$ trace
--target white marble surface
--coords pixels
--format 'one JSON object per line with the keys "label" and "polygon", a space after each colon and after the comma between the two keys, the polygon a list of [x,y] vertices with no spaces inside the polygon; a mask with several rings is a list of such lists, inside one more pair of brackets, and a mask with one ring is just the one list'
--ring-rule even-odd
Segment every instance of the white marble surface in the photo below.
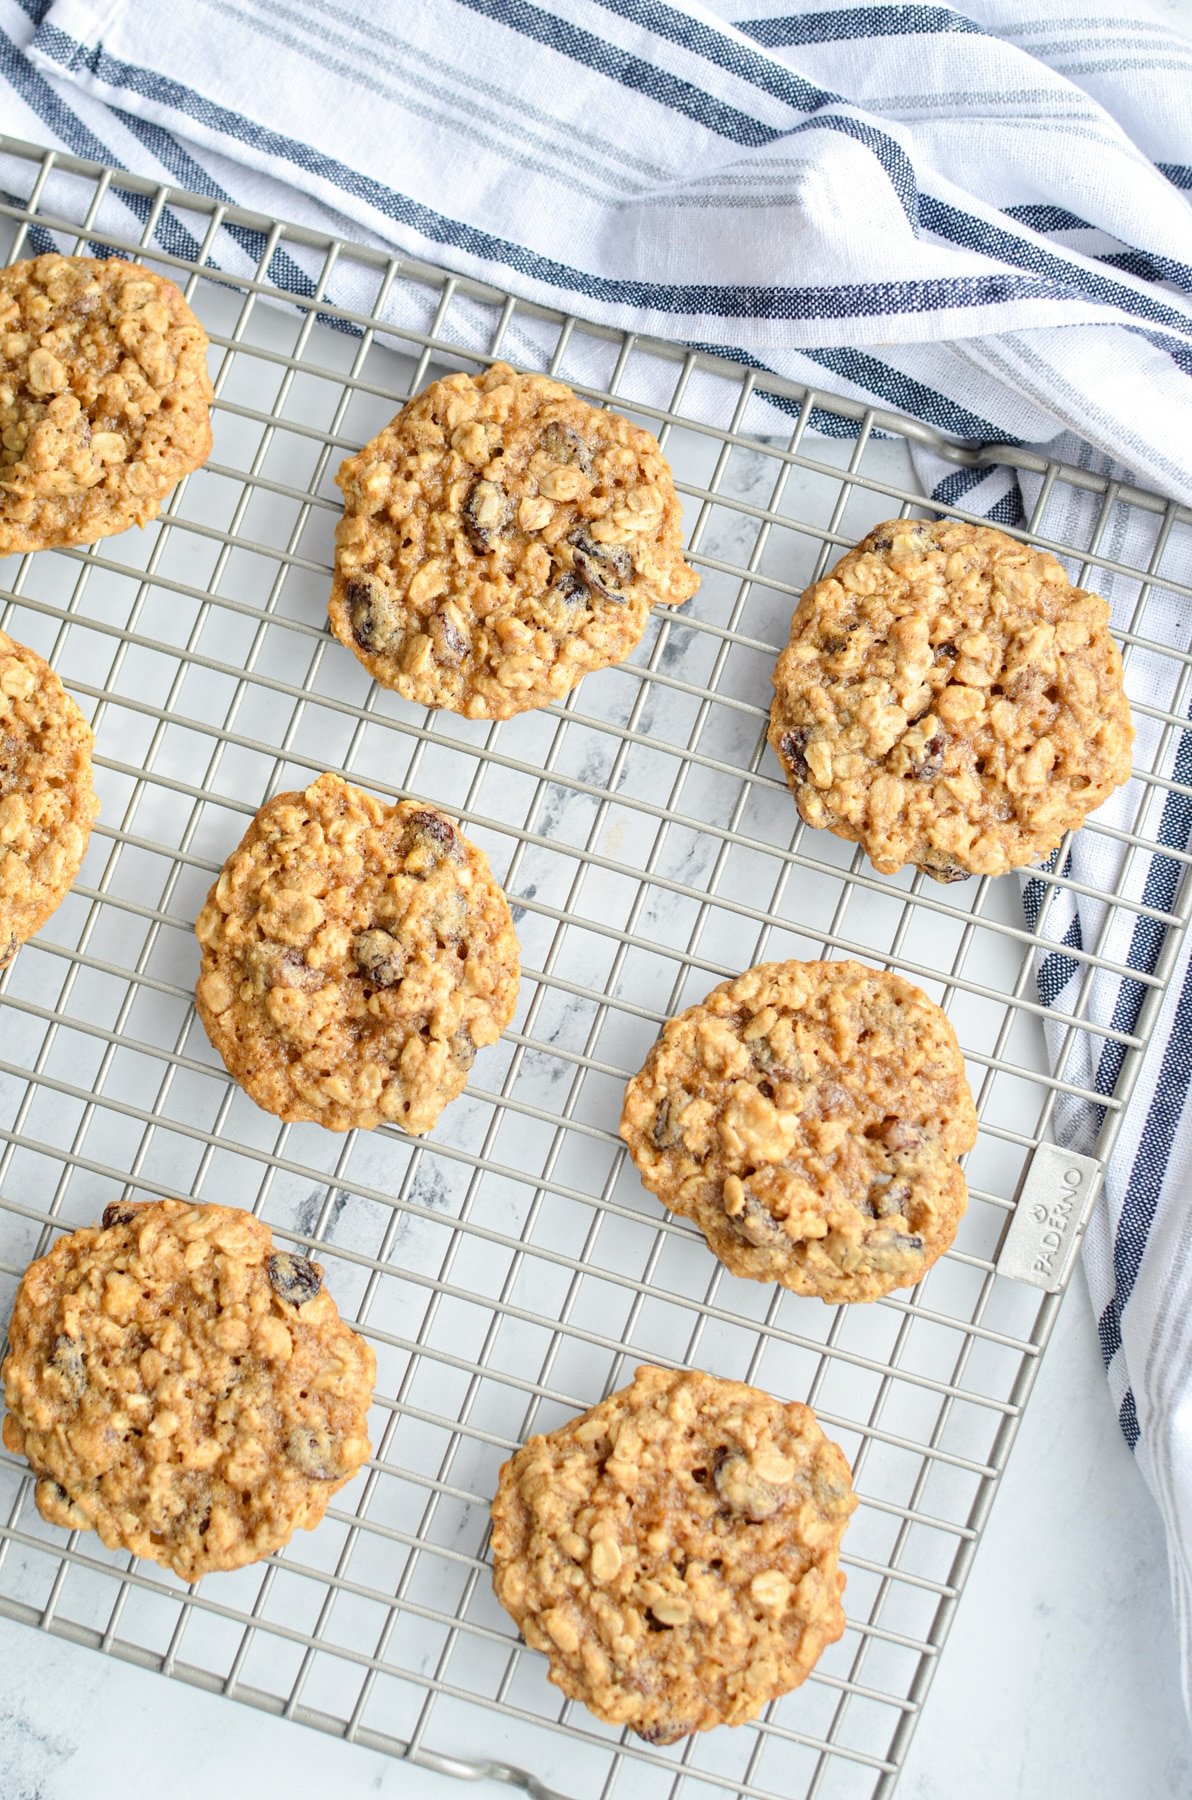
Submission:
{"label": "white marble surface", "polygon": [[[1175,1676],[1162,1537],[1154,1508],[1121,1438],[1109,1404],[1082,1281],[1078,1275],[1068,1295],[898,1789],[902,1800],[1174,1800],[1192,1793],[1192,1749]],[[0,1792],[6,1800],[137,1800],[159,1794],[178,1800],[285,1794],[288,1800],[377,1795],[405,1800],[447,1800],[466,1791],[486,1800],[512,1791],[488,1782],[464,1789],[442,1778],[99,1657],[19,1626],[0,1621]]]}
{"label": "white marble surface", "polygon": [[[1153,1505],[1120,1435],[1107,1394],[1087,1301],[1079,1274],[1065,1303],[898,1790],[912,1800],[1047,1800],[1114,1795],[1115,1800],[1173,1800],[1192,1793],[1192,1746],[1177,1687],[1162,1536]],[[172,1800],[210,1800],[210,1795],[400,1795],[406,1800],[448,1800],[459,1789],[436,1776],[99,1656],[27,1628],[0,1620],[0,1800],[92,1800],[168,1793]],[[876,447],[891,478],[906,472],[902,450],[893,444]],[[494,1724],[492,1755],[514,1754],[499,1725]],[[472,1790],[493,1798],[508,1790],[484,1782]],[[619,1788],[632,1800],[631,1775]],[[787,499],[798,510],[797,481]]]}
{"label": "white marble surface", "polygon": [[[1108,1397],[1080,1271],[1067,1297],[900,1783],[901,1800],[1101,1800],[1174,1800],[1192,1794],[1192,1744],[1177,1682],[1162,1533],[1152,1503],[1121,1437]],[[112,1800],[162,1794],[181,1800],[284,1794],[291,1800],[374,1794],[412,1800],[447,1800],[464,1790],[438,1776],[112,1661],[0,1619],[0,1800]],[[1192,21],[1192,0],[1151,0],[1155,11],[1176,23]],[[480,1782],[469,1789],[486,1800],[511,1790]],[[502,1754],[501,1734],[494,1728],[493,1754]],[[617,1790],[632,1799],[631,1776]]]}

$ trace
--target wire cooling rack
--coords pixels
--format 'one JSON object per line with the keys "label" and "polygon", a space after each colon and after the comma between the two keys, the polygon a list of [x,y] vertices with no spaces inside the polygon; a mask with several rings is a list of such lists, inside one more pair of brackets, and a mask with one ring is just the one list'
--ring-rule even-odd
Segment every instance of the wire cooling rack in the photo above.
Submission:
{"label": "wire cooling rack", "polygon": [[[578,1797],[853,1796],[890,1793],[1059,1302],[996,1271],[1015,1198],[1065,1096],[1097,1100],[1107,1155],[1162,995],[1186,911],[1119,899],[1097,943],[1066,952],[1083,973],[1046,1061],[1033,969],[1050,907],[1074,879],[1045,873],[1037,929],[1027,930],[1013,879],[943,889],[916,875],[881,880],[850,846],[802,828],[763,741],[770,668],[800,589],[877,518],[924,509],[911,476],[906,436],[940,447],[926,428],[777,382],[726,362],[589,326],[438,271],[3,139],[8,253],[137,254],[178,280],[212,336],[215,453],[144,532],[4,563],[0,625],[48,656],[94,720],[102,811],[76,888],[0,981],[0,1305],[29,1259],[122,1194],[181,1194],[254,1208],[283,1241],[315,1247],[340,1308],[371,1339],[379,1362],[372,1461],[319,1528],[264,1564],[185,1588],[171,1575],[41,1522],[23,1466],[0,1459],[0,1611],[116,1656],[428,1766]],[[753,1725],[654,1750],[561,1700],[490,1594],[486,1506],[509,1449],[622,1384],[640,1359],[693,1364],[811,1402],[852,1460],[862,1502],[846,1540],[848,1630],[804,1686]],[[338,462],[432,376],[500,354],[559,374],[653,426],[676,467],[702,593],[680,613],[656,617],[630,664],[588,678],[566,703],[494,726],[416,709],[375,687],[324,629]],[[724,977],[766,957],[852,955],[904,970],[947,1006],[958,1028],[982,1118],[968,1170],[972,1199],[955,1248],[912,1294],[836,1310],[726,1275],[687,1224],[666,1218],[626,1165],[616,1130],[622,1086],[667,1017]],[[525,964],[517,1019],[428,1141],[279,1125],[230,1084],[194,1016],[194,918],[210,881],[264,797],[331,767],[383,794],[411,793],[453,809],[487,851],[514,904]],[[1187,715],[1190,656],[1153,626],[1151,608],[1188,592],[1162,573],[1170,532],[1189,517],[1150,495],[1002,450],[1039,479],[1031,534],[1074,558],[1075,573],[1132,598],[1125,654],[1169,675],[1167,707],[1141,707],[1134,824],[1110,830],[1125,871],[1149,850],[1172,745]],[[1167,937],[1132,1030],[1094,1025],[1088,999],[1120,909]],[[1090,1096],[1075,1076],[1081,1034],[1122,1047],[1115,1092]],[[1115,520],[1148,524],[1148,566],[1123,563]],[[1090,493],[1098,498],[1079,539],[1060,528]]]}

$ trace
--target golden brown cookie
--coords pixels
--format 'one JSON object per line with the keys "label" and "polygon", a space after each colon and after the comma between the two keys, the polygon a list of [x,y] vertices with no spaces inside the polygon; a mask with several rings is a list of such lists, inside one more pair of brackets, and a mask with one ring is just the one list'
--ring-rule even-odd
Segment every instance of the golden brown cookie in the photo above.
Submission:
{"label": "golden brown cookie", "polygon": [[1118,649],[1108,632],[1108,607],[1101,597],[1072,587],[1058,562],[992,528],[914,518],[879,525],[802,597],[793,617],[789,644],[777,660],[769,737],[805,821],[863,845],[876,869],[889,875],[909,861],[943,882],[999,873],[1045,857],[1130,775],[1133,732]]}
{"label": "golden brown cookie", "polygon": [[17,1291],[3,1370],[6,1447],[27,1459],[37,1478],[35,1498],[44,1518],[66,1529],[95,1529],[108,1549],[122,1548],[172,1568],[185,1581],[254,1561],[282,1547],[297,1528],[314,1529],[330,1501],[370,1455],[366,1418],[376,1371],[373,1350],[340,1319],[317,1264],[274,1247],[267,1225],[240,1209],[168,1201],[109,1205],[102,1226],[75,1230],[27,1268]]}
{"label": "golden brown cookie", "polygon": [[206,363],[207,336],[174,284],[134,262],[46,254],[0,270],[0,555],[63,545],[85,544],[155,518],[163,499],[183,476],[205,462],[212,444],[208,409],[212,391]]}
{"label": "golden brown cookie", "polygon": [[327,773],[302,792],[281,793],[261,808],[213,887],[195,926],[204,955],[196,993],[199,1015],[230,1073],[260,1106],[288,1121],[311,1120],[337,1131],[391,1122],[416,1135],[430,1130],[443,1107],[462,1091],[476,1050],[497,1040],[515,1010],[520,955],[507,902],[483,854],[440,812],[410,800],[391,806]]}
{"label": "golden brown cookie", "polygon": [[679,503],[668,466],[653,435],[615,414],[589,406],[561,383],[496,364],[478,378],[459,373],[436,382],[413,399],[376,438],[343,464],[336,479],[344,494],[330,609],[331,629],[378,681],[418,704],[449,708],[473,718],[498,719],[560,699],[587,673],[625,659],[642,636],[652,604],[683,604],[698,588],[698,577],[683,560]]}
{"label": "golden brown cookie", "polygon": [[10,962],[20,944],[37,932],[61,902],[78,874],[98,805],[92,782],[92,731],[52,669],[39,655],[0,632],[0,969]]}
{"label": "golden brown cookie", "polygon": [[645,1184],[670,1210],[693,1220],[729,1271],[833,1302],[866,1301],[917,1282],[953,1240],[968,1194],[957,1158],[976,1141],[977,1119],[955,1033],[942,1010],[902,977],[847,961],[757,965],[670,1021],[626,1091],[620,1130]]}
{"label": "golden brown cookie", "polygon": [[548,1654],[551,1681],[609,1723],[627,1725],[648,1742],[666,1745],[692,1732],[751,1720],[771,1700],[800,1685],[822,1653],[844,1630],[838,1546],[856,1502],[844,1453],[824,1436],[808,1406],[778,1401],[749,1385],[704,1374],[645,1366],[630,1385],[553,1433],[533,1437],[503,1466],[493,1507],[494,1590],[532,1647]]}

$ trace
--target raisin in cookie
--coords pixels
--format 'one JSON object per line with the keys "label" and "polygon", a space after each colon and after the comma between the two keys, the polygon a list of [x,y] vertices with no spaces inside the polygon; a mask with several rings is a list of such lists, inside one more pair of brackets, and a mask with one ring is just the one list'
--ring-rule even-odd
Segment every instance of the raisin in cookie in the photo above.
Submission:
{"label": "raisin in cookie", "polygon": [[560,699],[588,672],[621,661],[642,637],[651,604],[682,604],[695,592],[699,579],[683,560],[679,504],[668,467],[652,435],[613,413],[591,407],[556,380],[519,374],[500,362],[477,379],[460,373],[434,383],[407,405],[384,431],[341,467],[337,479],[344,496],[330,609],[331,628],[377,680],[418,704],[451,708],[472,718],[498,719]]}
{"label": "raisin in cookie", "polygon": [[174,284],[134,262],[46,254],[0,271],[0,555],[93,541],[156,518],[161,501],[182,477],[205,462],[211,448],[206,334]]}
{"label": "raisin in cookie", "polygon": [[849,961],[789,962],[758,965],[669,1022],[626,1092],[620,1130],[645,1184],[668,1208],[696,1222],[717,1256],[733,1274],[773,1282],[830,1303],[873,1300],[895,1288],[913,1285],[952,1241],[966,1204],[966,1182],[956,1159],[976,1141],[976,1115],[955,1033],[942,1010],[903,978]]}
{"label": "raisin in cookie", "polygon": [[838,1546],[856,1502],[844,1453],[825,1437],[807,1405],[780,1402],[743,1383],[644,1366],[632,1384],[555,1432],[531,1438],[501,1470],[492,1533],[495,1592],[531,1646],[548,1654],[551,1681],[609,1723],[626,1724],[652,1744],[668,1744],[690,1733],[754,1718],[769,1701],[797,1687],[844,1628]]}
{"label": "raisin in cookie", "polygon": [[0,632],[0,969],[7,965],[21,943],[38,931],[61,902],[78,873],[98,805],[92,782],[92,731],[52,669],[39,655]]}
{"label": "raisin in cookie", "polygon": [[200,1017],[230,1073],[260,1106],[288,1121],[311,1120],[338,1131],[390,1122],[415,1135],[430,1130],[443,1107],[463,1089],[476,1048],[495,1042],[513,1014],[518,984],[519,952],[508,904],[482,852],[437,811],[410,801],[389,806],[328,773],[302,792],[283,793],[263,806],[212,888],[196,924],[203,955],[196,996]]}
{"label": "raisin in cookie", "polygon": [[863,845],[876,869],[889,875],[909,861],[943,882],[999,873],[1044,857],[1130,776],[1133,733],[1118,650],[1108,633],[1108,607],[1101,597],[1072,587],[1057,561],[993,529],[948,521],[904,520],[878,526],[802,597],[792,620],[790,643],[777,660],[769,737],[805,821]]}
{"label": "raisin in cookie", "polygon": [[96,1529],[105,1545],[157,1560],[189,1582],[211,1571],[237,1568],[279,1549],[298,1527],[316,1527],[336,1491],[352,1478],[370,1453],[365,1421],[376,1370],[372,1349],[340,1319],[317,1264],[273,1247],[269,1228],[251,1214],[228,1207],[170,1201],[113,1204],[100,1226],[73,1231],[26,1270],[17,1293],[2,1376],[7,1407],[3,1442],[32,1465],[37,1506],[48,1522],[70,1529]]}

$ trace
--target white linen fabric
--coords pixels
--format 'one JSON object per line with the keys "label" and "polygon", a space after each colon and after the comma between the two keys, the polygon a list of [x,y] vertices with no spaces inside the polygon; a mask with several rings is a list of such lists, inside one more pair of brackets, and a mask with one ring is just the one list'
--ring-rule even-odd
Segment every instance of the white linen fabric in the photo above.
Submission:
{"label": "white linen fabric", "polygon": [[[1022,443],[1192,504],[1192,43],[1131,0],[1091,0],[1058,16],[1046,0],[964,0],[960,5],[777,0],[368,0],[0,0],[0,124],[6,131],[281,218],[399,249],[580,316],[705,347],[829,392],[897,409],[960,441]],[[1186,1196],[1192,1164],[1192,971],[1181,952],[1085,1244],[1085,1261],[1115,1406],[1167,1523],[1186,1694],[1192,1698],[1192,1261]],[[1192,837],[1192,696],[1178,664],[1134,643],[1127,672],[1139,730],[1139,764],[1168,778],[1162,787],[1132,782],[1101,815],[1126,832],[1142,823],[1164,850],[1151,855],[1099,834],[1078,834],[1061,872],[1069,883],[1044,910],[1045,882],[1027,878],[1023,906],[1046,944],[1036,972],[1053,1058],[1067,1076],[1108,1097],[1162,959]],[[1187,653],[1192,527],[1117,505],[1100,526],[1104,554],[1155,568],[1163,587],[1096,572],[1119,628]],[[1025,523],[1041,486],[1002,468],[967,470],[921,452],[917,465],[932,498],[1007,525]],[[268,277],[286,290],[367,308],[357,276],[290,245],[274,253]],[[1035,530],[1085,542],[1099,499],[1067,487],[1051,491]],[[210,260],[239,275],[254,269],[262,234],[226,225],[205,248]],[[1056,1116],[1067,1143],[1091,1148],[1103,1109],[1070,1102]],[[159,245],[191,258],[201,245],[168,207],[155,225]],[[766,393],[763,372],[746,425],[773,433],[791,404]],[[96,220],[126,232],[149,202],[108,194]],[[1064,1030],[1088,982],[1088,1011],[1115,1039]],[[544,354],[530,321],[505,347],[531,365]],[[715,377],[697,376],[684,395],[687,408],[714,410]],[[1117,915],[1098,896],[1120,886],[1148,910]],[[21,167],[0,155],[0,191],[18,192]],[[1088,970],[1094,953],[1142,978]],[[659,368],[657,397],[665,399],[674,370]],[[452,314],[465,342],[470,312]]]}

